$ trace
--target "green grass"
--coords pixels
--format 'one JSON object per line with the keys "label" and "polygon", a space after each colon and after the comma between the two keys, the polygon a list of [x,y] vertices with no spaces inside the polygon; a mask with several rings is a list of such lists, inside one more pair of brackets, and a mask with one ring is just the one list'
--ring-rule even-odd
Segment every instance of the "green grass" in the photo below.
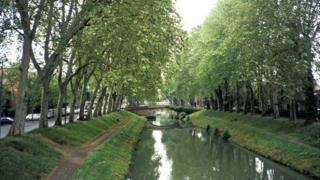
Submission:
{"label": "green grass", "polygon": [[217,128],[230,131],[231,137],[230,141],[250,150],[288,166],[300,172],[316,177],[320,177],[320,149],[318,149],[319,145],[319,124],[316,124],[308,126],[303,126],[303,121],[289,121],[286,119],[280,119],[276,120],[269,117],[263,117],[255,115],[247,115],[235,113],[227,113],[202,110],[191,115],[192,124],[206,128],[208,124],[213,128]]}
{"label": "green grass", "polygon": [[56,126],[52,128],[44,129],[37,129],[31,133],[38,133],[60,144],[71,145],[75,146],[83,144],[87,142],[120,121],[125,119],[126,117],[131,116],[131,113],[124,111],[119,111],[121,112],[116,112],[103,116],[95,118],[89,121],[82,121],[75,123],[68,124],[65,126],[60,127]]}
{"label": "green grass", "polygon": [[139,138],[140,133],[143,127],[146,120],[138,116],[135,115],[130,118],[131,120],[126,126],[116,133],[111,136],[93,152],[87,158],[81,167],[77,170],[72,179],[77,180],[92,180],[94,179],[105,180],[103,179],[110,180],[124,179],[124,177],[127,173],[130,165],[135,145]]}
{"label": "green grass", "polygon": [[28,136],[22,137],[9,137],[4,139],[0,141],[0,179],[7,180],[11,179],[18,180],[29,180],[40,179],[48,174],[50,170],[54,167],[55,163],[61,155],[52,148],[44,143],[38,140]]}
{"label": "green grass", "polygon": [[120,112],[112,113],[108,115],[96,118],[92,120],[88,121],[69,124],[65,126],[42,129],[38,129],[27,135],[19,137],[7,137],[0,140],[0,180],[31,180],[44,178],[55,165],[61,155],[58,151],[41,140],[37,134],[40,134],[49,138],[58,143],[72,145],[79,145],[87,142],[99,134],[105,131],[118,122],[127,118],[137,117],[129,112],[122,111]]}

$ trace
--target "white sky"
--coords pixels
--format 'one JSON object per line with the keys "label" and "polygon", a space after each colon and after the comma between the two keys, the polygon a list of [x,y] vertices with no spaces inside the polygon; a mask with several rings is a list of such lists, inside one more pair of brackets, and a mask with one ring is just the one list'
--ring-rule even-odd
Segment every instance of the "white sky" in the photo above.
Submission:
{"label": "white sky", "polygon": [[199,25],[204,21],[208,14],[215,6],[218,0],[176,0],[176,4],[175,6],[178,12],[182,18],[182,27],[186,30],[190,31],[190,29]]}

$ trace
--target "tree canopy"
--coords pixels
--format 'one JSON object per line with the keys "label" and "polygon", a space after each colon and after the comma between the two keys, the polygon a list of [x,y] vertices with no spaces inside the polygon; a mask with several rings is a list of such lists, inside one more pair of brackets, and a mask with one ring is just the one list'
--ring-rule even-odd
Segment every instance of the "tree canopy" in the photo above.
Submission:
{"label": "tree canopy", "polygon": [[282,0],[278,1],[270,0],[265,1],[227,0],[220,0],[217,7],[213,9],[202,25],[194,29],[189,36],[187,43],[182,53],[178,55],[171,74],[167,75],[167,89],[165,93],[175,103],[181,103],[181,99],[191,104],[197,99],[203,99],[209,107],[221,110],[252,111],[258,111],[265,114],[273,110],[275,118],[279,116],[279,109],[284,110],[290,105],[291,118],[295,118],[298,107],[304,108],[308,119],[315,119],[316,113],[315,99],[313,89],[315,85],[313,73],[317,63],[317,56],[319,40],[319,28],[320,2],[314,1]]}

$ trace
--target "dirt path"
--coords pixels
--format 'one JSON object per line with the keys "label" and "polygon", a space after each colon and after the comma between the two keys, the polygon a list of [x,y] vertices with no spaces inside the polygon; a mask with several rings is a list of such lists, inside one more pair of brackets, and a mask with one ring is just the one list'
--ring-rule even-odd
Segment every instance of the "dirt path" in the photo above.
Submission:
{"label": "dirt path", "polygon": [[47,139],[46,141],[55,148],[62,152],[64,154],[63,155],[58,162],[56,166],[51,172],[45,179],[48,180],[67,180],[71,178],[75,171],[82,163],[91,151],[92,151],[99,145],[103,142],[111,135],[119,130],[125,126],[129,121],[130,120],[126,119],[118,123],[89,142],[79,147],[77,147],[63,146],[52,141]]}

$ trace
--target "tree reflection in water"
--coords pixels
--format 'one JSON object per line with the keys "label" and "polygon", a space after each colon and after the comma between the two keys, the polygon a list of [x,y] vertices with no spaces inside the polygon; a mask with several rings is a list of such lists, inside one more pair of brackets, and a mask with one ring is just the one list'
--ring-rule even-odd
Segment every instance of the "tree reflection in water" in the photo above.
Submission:
{"label": "tree reflection in water", "polygon": [[165,131],[145,129],[141,136],[142,140],[138,145],[137,150],[134,155],[133,164],[130,170],[131,179],[136,180],[170,179],[177,180],[185,179],[194,180],[208,180],[212,179],[227,180],[248,180],[252,179],[263,180],[304,180],[309,178],[304,176],[276,163],[256,155],[241,148],[234,146],[214,137],[210,137],[205,131],[199,130],[192,132],[192,129],[170,129]]}
{"label": "tree reflection in water", "polygon": [[152,161],[159,160],[158,174],[157,176],[159,180],[170,180],[171,178],[172,164],[172,160],[169,159],[167,155],[167,151],[165,146],[162,142],[162,131],[160,130],[155,130],[152,132],[152,136],[155,141],[154,146],[154,153],[152,157]]}

